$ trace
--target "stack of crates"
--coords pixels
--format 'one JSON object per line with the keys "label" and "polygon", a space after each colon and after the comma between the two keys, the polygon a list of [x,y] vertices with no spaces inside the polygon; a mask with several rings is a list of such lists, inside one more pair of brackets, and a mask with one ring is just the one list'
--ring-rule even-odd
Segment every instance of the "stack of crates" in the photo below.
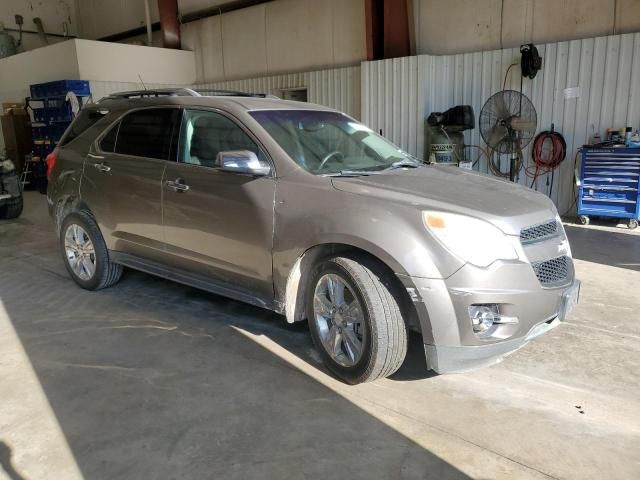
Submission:
{"label": "stack of crates", "polygon": [[[47,155],[53,151],[63,134],[74,118],[70,103],[66,101],[66,97],[69,92],[73,92],[77,97],[82,108],[84,97],[90,97],[90,89],[89,82],[84,80],[60,80],[31,85],[29,103],[33,110],[32,133],[33,143],[32,164],[28,166],[31,172],[43,172],[42,162],[46,159]],[[25,183],[42,183],[42,179],[33,178]]]}

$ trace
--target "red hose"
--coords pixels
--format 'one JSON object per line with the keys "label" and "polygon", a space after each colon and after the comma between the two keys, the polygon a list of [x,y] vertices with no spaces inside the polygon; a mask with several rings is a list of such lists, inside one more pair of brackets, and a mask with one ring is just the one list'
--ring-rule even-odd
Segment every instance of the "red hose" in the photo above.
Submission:
{"label": "red hose", "polygon": [[532,147],[532,155],[533,165],[529,165],[525,171],[528,177],[533,178],[531,185],[532,188],[540,175],[554,171],[559,166],[566,156],[566,143],[563,137],[560,133],[552,131],[545,131],[538,134],[535,138]]}

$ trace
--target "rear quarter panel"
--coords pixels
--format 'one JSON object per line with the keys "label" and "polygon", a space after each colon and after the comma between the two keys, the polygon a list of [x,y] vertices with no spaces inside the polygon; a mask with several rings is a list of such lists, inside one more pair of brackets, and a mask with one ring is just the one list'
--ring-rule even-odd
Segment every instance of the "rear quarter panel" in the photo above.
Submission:
{"label": "rear quarter panel", "polygon": [[110,122],[106,117],[85,131],[79,136],[63,146],[58,146],[56,150],[57,160],[48,183],[47,194],[49,213],[53,218],[58,229],[67,213],[77,207],[80,202],[80,189],[86,157],[91,145],[96,138]]}

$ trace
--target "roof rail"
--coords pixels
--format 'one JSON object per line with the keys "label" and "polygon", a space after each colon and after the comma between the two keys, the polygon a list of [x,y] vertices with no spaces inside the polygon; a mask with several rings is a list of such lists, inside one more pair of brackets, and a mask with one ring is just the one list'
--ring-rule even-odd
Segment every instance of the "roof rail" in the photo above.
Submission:
{"label": "roof rail", "polygon": [[110,99],[126,99],[134,97],[138,97],[142,98],[147,97],[174,96],[201,96],[199,93],[189,88],[179,88],[172,88],[150,89],[119,92],[109,94],[101,100]]}
{"label": "roof rail", "polygon": [[280,99],[276,96],[263,93],[256,93],[244,92],[220,89],[200,89],[196,90],[189,88],[179,87],[181,88],[170,88],[152,89],[117,92],[105,96],[96,103],[107,100],[127,99],[137,97],[141,98],[150,97],[173,96],[233,96],[244,97],[263,98]]}
{"label": "roof rail", "polygon": [[203,96],[232,96],[247,97],[266,98],[270,96],[263,93],[255,93],[236,91],[220,89],[198,89],[196,92]]}

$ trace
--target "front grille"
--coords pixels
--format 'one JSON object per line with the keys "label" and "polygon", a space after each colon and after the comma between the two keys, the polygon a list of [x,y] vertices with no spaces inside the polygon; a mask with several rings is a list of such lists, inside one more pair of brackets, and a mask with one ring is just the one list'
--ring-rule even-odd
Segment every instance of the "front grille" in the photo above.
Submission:
{"label": "front grille", "polygon": [[558,234],[559,229],[557,220],[553,220],[537,225],[532,226],[521,230],[520,235],[521,244],[525,244],[549,238]]}
{"label": "front grille", "polygon": [[534,262],[531,264],[538,279],[543,286],[548,286],[561,284],[567,280],[569,276],[569,265],[570,259],[566,256],[560,256],[546,261]]}

